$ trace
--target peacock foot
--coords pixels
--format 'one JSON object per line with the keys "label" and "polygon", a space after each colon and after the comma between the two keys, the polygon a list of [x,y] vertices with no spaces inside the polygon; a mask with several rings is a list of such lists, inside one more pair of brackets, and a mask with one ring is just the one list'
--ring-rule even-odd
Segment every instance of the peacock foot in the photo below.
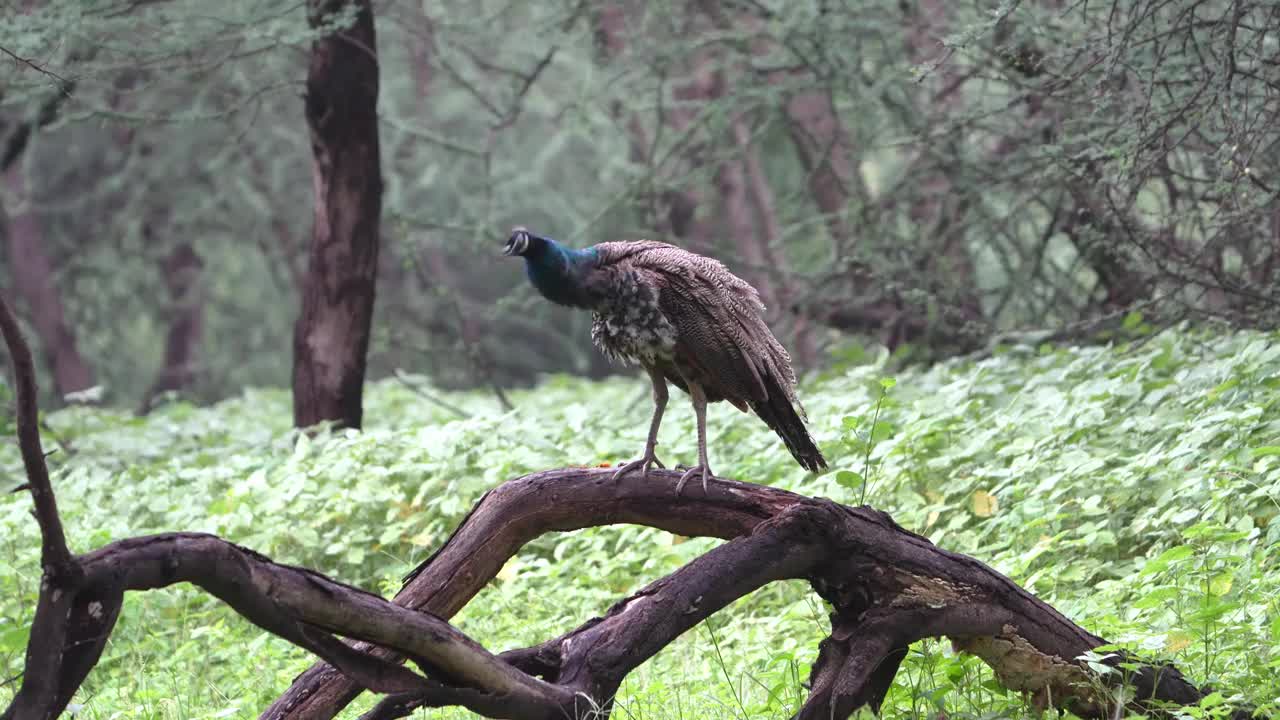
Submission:
{"label": "peacock foot", "polygon": [[652,465],[665,469],[665,465],[657,458],[656,453],[653,449],[648,449],[641,458],[626,463],[619,468],[613,475],[613,480],[615,483],[626,473],[639,468],[641,472],[641,477],[642,481],[647,479],[647,473]]}
{"label": "peacock foot", "polygon": [[701,478],[704,495],[709,494],[708,487],[708,481],[712,474],[708,465],[696,465],[686,470],[679,480],[676,487],[676,497],[680,496],[685,485],[692,477],[701,474]]}

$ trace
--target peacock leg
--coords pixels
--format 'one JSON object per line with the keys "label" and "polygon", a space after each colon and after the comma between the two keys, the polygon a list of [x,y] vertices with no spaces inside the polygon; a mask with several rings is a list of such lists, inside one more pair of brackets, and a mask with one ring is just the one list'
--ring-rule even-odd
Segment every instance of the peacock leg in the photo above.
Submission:
{"label": "peacock leg", "polygon": [[688,469],[681,477],[677,483],[676,494],[678,498],[686,482],[695,475],[700,473],[705,496],[708,492],[708,480],[711,474],[707,453],[706,432],[706,413],[707,399],[705,393],[699,384],[692,382],[687,383],[694,407],[697,427],[698,447],[698,465]]}
{"label": "peacock leg", "polygon": [[659,427],[668,399],[668,390],[665,379],[661,373],[651,367],[646,369],[651,380],[654,405],[654,410],[643,456],[622,466],[614,473],[613,478],[615,483],[623,474],[640,467],[642,480],[646,479],[648,470],[651,465],[656,465],[660,468],[666,468],[656,455],[656,449]]}

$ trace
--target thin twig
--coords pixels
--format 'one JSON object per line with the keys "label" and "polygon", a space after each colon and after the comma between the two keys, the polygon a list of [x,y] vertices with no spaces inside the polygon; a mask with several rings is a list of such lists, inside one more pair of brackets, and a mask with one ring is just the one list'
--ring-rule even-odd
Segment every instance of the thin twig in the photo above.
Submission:
{"label": "thin twig", "polygon": [[524,98],[532,87],[545,68],[549,66],[557,51],[557,47],[553,46],[540,60],[531,72],[524,77],[524,82],[516,94],[506,115],[502,120],[490,129],[495,132],[506,128],[514,124],[521,114],[524,107]]}
{"label": "thin twig", "polygon": [[3,46],[0,46],[0,51],[7,55],[16,62],[27,66],[32,69],[56,80],[58,85],[59,90],[64,96],[69,98],[71,95],[71,88],[75,86],[70,80],[36,63],[30,59],[21,57]]}
{"label": "thin twig", "polygon": [[427,392],[418,384],[410,380],[401,369],[397,368],[393,373],[394,377],[398,380],[406,387],[421,397],[444,409],[457,415],[462,418],[470,418],[471,414],[464,410],[432,394]]}

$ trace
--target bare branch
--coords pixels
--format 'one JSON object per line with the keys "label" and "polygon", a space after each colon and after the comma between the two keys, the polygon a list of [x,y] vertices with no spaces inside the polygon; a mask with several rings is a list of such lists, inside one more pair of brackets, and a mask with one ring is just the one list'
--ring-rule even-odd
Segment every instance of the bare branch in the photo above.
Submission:
{"label": "bare branch", "polygon": [[35,371],[31,352],[22,335],[17,322],[6,299],[0,298],[0,330],[3,334],[11,358],[16,394],[16,412],[17,438],[35,507],[35,514],[41,531],[42,541],[41,563],[46,573],[60,579],[71,579],[78,573],[67,546],[39,434]]}
{"label": "bare branch", "polygon": [[504,118],[499,122],[492,126],[492,131],[499,131],[511,126],[517,121],[524,108],[524,98],[542,73],[551,63],[558,49],[553,45],[528,74],[523,76],[521,86],[514,97]]}
{"label": "bare branch", "polygon": [[74,86],[73,82],[37,63],[30,59],[21,57],[3,46],[0,46],[0,52],[12,58],[15,62],[26,66],[49,77],[55,81],[59,91],[63,96],[69,98],[73,90]]}

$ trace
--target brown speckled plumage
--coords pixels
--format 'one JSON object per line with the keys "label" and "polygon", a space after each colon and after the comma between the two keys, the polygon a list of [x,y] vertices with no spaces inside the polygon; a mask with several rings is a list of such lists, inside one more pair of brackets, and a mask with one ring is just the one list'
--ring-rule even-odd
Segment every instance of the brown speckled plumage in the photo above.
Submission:
{"label": "brown speckled plumage", "polygon": [[[534,284],[551,300],[593,310],[592,340],[609,357],[643,366],[653,382],[655,409],[644,457],[623,467],[617,474],[658,463],[654,453],[657,431],[666,402],[666,381],[673,383],[692,396],[699,422],[699,466],[688,472],[679,485],[700,470],[706,483],[705,403],[726,400],[743,411],[752,411],[780,436],[797,462],[810,471],[825,468],[827,463],[804,425],[804,413],[796,395],[796,380],[789,355],[763,321],[764,307],[756,290],[717,261],[662,242],[644,240],[601,243],[580,251],[566,251],[547,239],[529,234],[521,240],[517,227],[508,243],[508,253],[525,255]],[[544,255],[564,254],[562,278],[547,280]],[[556,282],[575,285],[572,291],[551,290]],[[548,244],[552,251],[539,252],[539,243]]]}

